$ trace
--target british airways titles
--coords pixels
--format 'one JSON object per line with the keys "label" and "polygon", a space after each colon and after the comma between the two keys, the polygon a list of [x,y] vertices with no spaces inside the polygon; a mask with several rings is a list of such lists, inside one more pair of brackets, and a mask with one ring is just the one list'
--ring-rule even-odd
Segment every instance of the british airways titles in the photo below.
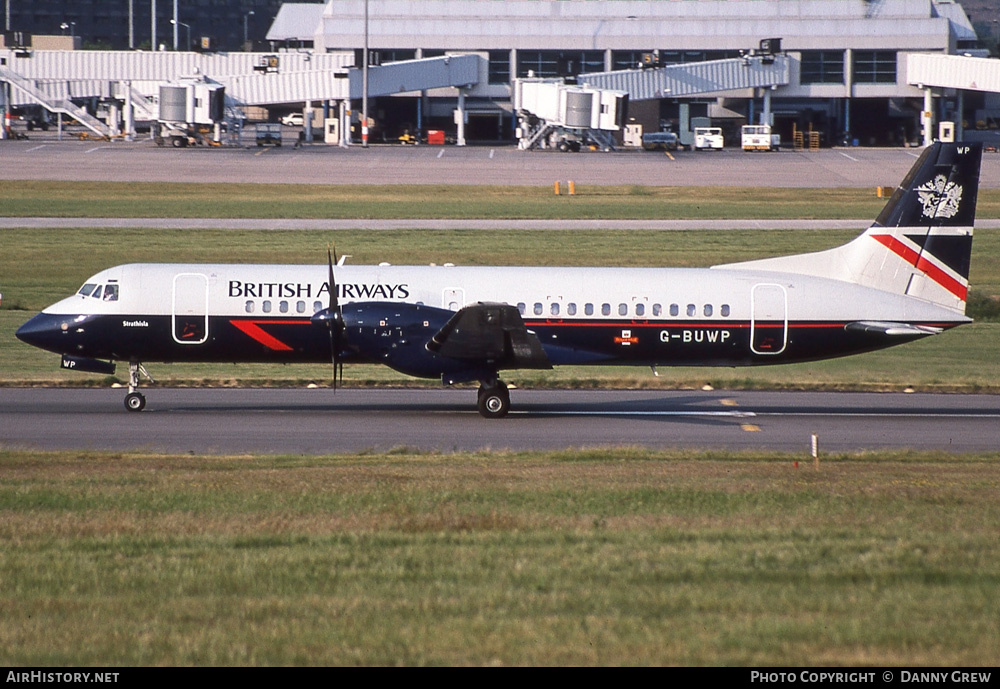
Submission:
{"label": "british airways titles", "polygon": [[[329,294],[329,283],[325,282],[317,289],[310,283],[284,282],[260,282],[250,283],[230,279],[228,293],[231,298],[287,298],[306,299]],[[338,298],[345,299],[405,299],[410,296],[409,284],[367,283],[343,283],[337,285]]]}

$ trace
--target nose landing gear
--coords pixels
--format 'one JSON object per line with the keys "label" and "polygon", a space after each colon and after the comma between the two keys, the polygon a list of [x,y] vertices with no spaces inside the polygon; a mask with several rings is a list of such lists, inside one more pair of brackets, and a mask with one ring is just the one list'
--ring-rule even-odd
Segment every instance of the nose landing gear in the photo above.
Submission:
{"label": "nose landing gear", "polygon": [[130,412],[138,412],[144,409],[146,402],[145,396],[138,392],[140,371],[151,383],[155,382],[141,363],[134,361],[129,361],[129,391],[124,400],[124,406]]}

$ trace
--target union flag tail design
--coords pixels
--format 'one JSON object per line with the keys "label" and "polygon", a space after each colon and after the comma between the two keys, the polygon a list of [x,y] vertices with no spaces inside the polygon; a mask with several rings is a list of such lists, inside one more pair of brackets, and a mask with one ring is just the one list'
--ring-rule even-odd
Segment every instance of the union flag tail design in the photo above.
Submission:
{"label": "union flag tail design", "polygon": [[726,265],[718,268],[780,271],[832,278],[918,298],[963,313],[965,308],[982,153],[981,143],[938,143],[926,148],[869,229],[848,244],[827,251]]}

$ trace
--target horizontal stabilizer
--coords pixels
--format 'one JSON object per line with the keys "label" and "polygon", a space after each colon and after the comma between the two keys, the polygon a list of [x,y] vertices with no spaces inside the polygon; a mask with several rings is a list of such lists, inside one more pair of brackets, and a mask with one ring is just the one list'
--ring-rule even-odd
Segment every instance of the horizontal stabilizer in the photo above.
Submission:
{"label": "horizontal stabilizer", "polygon": [[891,337],[919,337],[937,334],[943,331],[942,328],[909,324],[905,323],[876,321],[858,321],[849,323],[844,327],[848,332],[860,332],[883,335]]}

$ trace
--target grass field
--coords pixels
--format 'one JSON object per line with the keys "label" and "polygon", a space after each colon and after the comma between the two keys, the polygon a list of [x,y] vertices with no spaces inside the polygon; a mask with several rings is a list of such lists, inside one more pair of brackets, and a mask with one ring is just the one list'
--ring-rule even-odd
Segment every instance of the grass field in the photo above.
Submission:
{"label": "grass field", "polygon": [[0,453],[0,664],[6,665],[634,665],[994,665],[1000,651],[1000,558],[997,456],[940,457],[919,455],[824,457],[819,470],[790,456],[651,453],[619,449],[541,454],[332,456],[268,458]]}
{"label": "grass field", "polygon": [[[209,184],[6,181],[0,188],[0,216],[80,217],[317,218],[511,218],[689,219],[766,218],[808,219],[874,218],[885,203],[872,189],[839,188],[825,189],[789,189],[765,187],[700,187],[696,194],[686,187],[600,186],[579,185],[576,196],[555,196],[551,187],[462,186],[459,194],[449,185],[395,185],[391,187],[356,185]],[[979,191],[978,218],[1000,218],[1000,190]]]}

